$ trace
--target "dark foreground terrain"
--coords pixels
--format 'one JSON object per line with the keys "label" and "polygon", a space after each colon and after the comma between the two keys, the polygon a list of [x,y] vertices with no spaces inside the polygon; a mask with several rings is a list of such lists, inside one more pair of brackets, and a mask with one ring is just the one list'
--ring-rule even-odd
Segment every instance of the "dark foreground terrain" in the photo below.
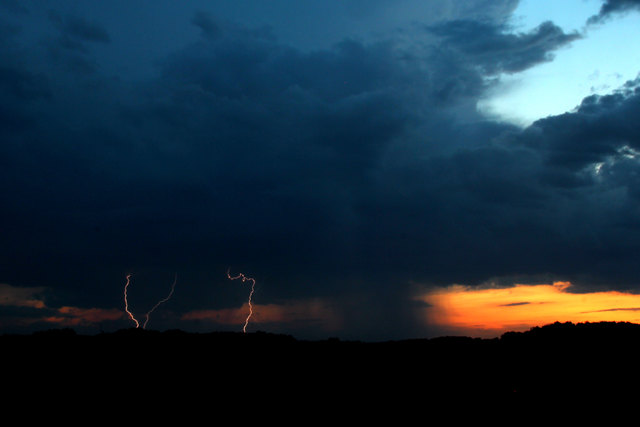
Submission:
{"label": "dark foreground terrain", "polygon": [[79,400],[99,405],[103,402],[119,402],[125,406],[152,405],[156,414],[176,405],[208,405],[233,408],[286,407],[309,405],[314,408],[365,405],[369,415],[377,406],[397,402],[410,405],[423,404],[431,396],[498,396],[535,393],[541,396],[590,393],[621,393],[636,390],[640,369],[640,325],[627,323],[556,323],[522,333],[507,333],[497,339],[477,339],[459,337],[368,343],[333,340],[301,341],[289,336],[260,333],[220,333],[194,334],[177,331],[158,332],[133,329],[88,336],[77,334],[71,330],[52,330],[26,335],[5,335],[0,338],[4,376],[3,389],[27,400],[39,399],[75,402]]}

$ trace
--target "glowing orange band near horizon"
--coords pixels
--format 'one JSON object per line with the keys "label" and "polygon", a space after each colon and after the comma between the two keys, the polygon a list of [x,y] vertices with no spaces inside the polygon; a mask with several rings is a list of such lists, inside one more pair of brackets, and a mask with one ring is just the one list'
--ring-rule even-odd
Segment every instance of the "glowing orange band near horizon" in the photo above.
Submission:
{"label": "glowing orange band near horizon", "polygon": [[440,325],[457,332],[483,336],[497,336],[506,331],[520,331],[555,322],[576,322],[624,321],[640,323],[640,295],[614,291],[581,293],[575,293],[567,291],[573,286],[570,282],[556,282],[552,284],[527,285],[518,284],[511,287],[499,288],[475,288],[459,285],[455,285],[430,291],[415,298],[429,304],[424,310],[427,323]]}
{"label": "glowing orange band near horizon", "polygon": [[126,282],[124,290],[124,294],[125,310],[129,317],[134,321],[136,326],[134,327],[138,328],[139,327],[139,323],[138,321],[129,310],[128,305],[127,293],[127,289],[130,283],[130,280],[131,274],[126,275]]}
{"label": "glowing orange band near horizon", "polygon": [[250,319],[253,313],[252,298],[255,288],[255,279],[246,276],[242,273],[240,273],[236,276],[231,277],[230,272],[230,268],[227,272],[227,277],[231,280],[241,279],[243,282],[248,281],[252,282],[251,290],[249,296],[248,302],[249,310],[249,314],[247,315],[243,329],[244,334],[245,333]]}

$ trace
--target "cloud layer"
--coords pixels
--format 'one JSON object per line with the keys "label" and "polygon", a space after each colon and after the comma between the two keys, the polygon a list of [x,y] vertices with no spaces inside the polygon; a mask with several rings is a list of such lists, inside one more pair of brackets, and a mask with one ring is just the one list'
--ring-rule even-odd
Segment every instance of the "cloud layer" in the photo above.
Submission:
{"label": "cloud layer", "polygon": [[228,266],[258,278],[257,298],[274,313],[291,313],[286,301],[323,300],[354,335],[367,336],[423,333],[423,324],[416,325],[415,288],[463,283],[470,286],[511,277],[551,277],[572,282],[577,290],[601,286],[634,290],[640,279],[636,267],[640,250],[637,179],[640,130],[632,119],[640,113],[640,81],[632,81],[613,95],[588,97],[574,112],[541,120],[524,130],[485,119],[474,107],[502,73],[515,73],[552,59],[555,52],[579,38],[548,22],[527,33],[511,33],[504,20],[516,2],[504,0],[483,11],[451,8],[440,21],[392,32],[377,38],[345,38],[327,48],[303,49],[276,37],[277,29],[237,24],[196,8],[182,24],[193,38],[154,61],[155,73],[141,78],[106,73],[109,46],[119,42],[123,28],[104,25],[96,18],[55,11],[41,17],[47,37],[33,42],[10,13],[0,24],[0,51],[5,60],[0,70],[0,218],[5,225],[0,232],[0,280],[14,284],[53,287],[70,299],[60,306],[113,308],[120,306],[125,273],[140,273],[138,306],[163,296],[176,271],[181,277],[173,309],[180,312],[231,313],[244,302],[245,294],[224,280]]}

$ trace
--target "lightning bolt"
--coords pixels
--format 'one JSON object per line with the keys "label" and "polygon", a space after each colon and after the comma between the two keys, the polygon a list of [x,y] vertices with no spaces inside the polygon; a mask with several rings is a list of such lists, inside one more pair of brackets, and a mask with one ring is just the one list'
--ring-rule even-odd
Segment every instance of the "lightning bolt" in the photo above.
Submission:
{"label": "lightning bolt", "polygon": [[251,281],[252,283],[248,301],[249,309],[249,313],[247,317],[243,328],[243,332],[246,333],[246,329],[250,319],[253,313],[252,302],[252,296],[254,292],[255,288],[255,279],[246,276],[242,273],[240,273],[236,276],[230,276],[230,268],[227,272],[227,277],[231,280],[241,279],[243,282],[247,281]]}
{"label": "lightning bolt", "polygon": [[176,273],[174,281],[172,285],[171,290],[167,297],[161,300],[150,310],[145,315],[146,319],[142,327],[144,329],[146,329],[146,326],[149,320],[150,315],[157,307],[166,302],[171,298],[174,292],[177,281],[177,273]]}
{"label": "lightning bolt", "polygon": [[126,282],[124,290],[124,294],[125,310],[126,312],[129,316],[135,323],[137,329],[139,327],[139,323],[133,315],[129,310],[128,306],[127,293],[127,289],[130,283],[130,280],[131,274],[126,275]]}

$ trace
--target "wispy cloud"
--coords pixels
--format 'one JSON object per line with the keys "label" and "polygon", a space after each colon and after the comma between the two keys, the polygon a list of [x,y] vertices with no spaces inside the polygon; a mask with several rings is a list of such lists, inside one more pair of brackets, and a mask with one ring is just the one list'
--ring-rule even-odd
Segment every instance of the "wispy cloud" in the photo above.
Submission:
{"label": "wispy cloud", "polygon": [[513,307],[525,305],[532,304],[529,302],[516,302],[512,303],[509,303],[497,305],[500,307]]}
{"label": "wispy cloud", "polygon": [[604,0],[603,4],[598,14],[591,17],[588,21],[589,24],[593,24],[600,23],[604,21],[614,14],[618,14],[627,12],[636,9],[634,10],[640,11],[640,0]]}
{"label": "wispy cloud", "polygon": [[[253,304],[254,314],[251,319],[251,323],[263,324],[274,323],[281,323],[290,324],[312,322],[320,324],[326,329],[334,329],[341,325],[340,315],[326,302],[318,299],[299,301],[291,301],[281,304]],[[198,310],[187,312],[182,316],[182,320],[202,320],[224,325],[244,324],[249,308],[246,302],[241,308],[229,308],[210,310]]]}
{"label": "wispy cloud", "polygon": [[597,310],[593,311],[587,311],[582,313],[595,313],[606,312],[625,311],[634,311],[632,312],[640,311],[640,307],[634,307],[630,308],[614,308]]}
{"label": "wispy cloud", "polygon": [[6,284],[0,284],[0,305],[4,306],[23,307],[28,307],[40,309],[46,308],[42,295],[46,288],[42,287],[17,287]]}
{"label": "wispy cloud", "polygon": [[45,287],[20,287],[7,284],[0,284],[0,306],[35,309],[23,315],[17,314],[13,315],[11,321],[17,324],[50,323],[59,326],[81,326],[101,323],[107,321],[115,321],[123,318],[123,311],[116,309],[92,308],[84,308],[71,306],[49,307],[45,301],[44,294],[50,290]]}

